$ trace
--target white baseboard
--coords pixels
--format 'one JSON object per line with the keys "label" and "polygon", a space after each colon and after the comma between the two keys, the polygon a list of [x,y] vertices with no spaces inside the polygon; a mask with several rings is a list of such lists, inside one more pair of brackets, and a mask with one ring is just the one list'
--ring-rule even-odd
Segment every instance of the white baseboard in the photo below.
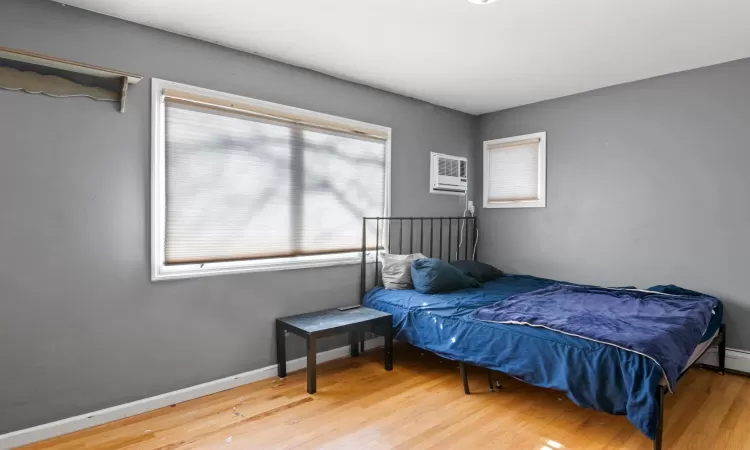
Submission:
{"label": "white baseboard", "polygon": [[[726,352],[725,367],[730,370],[734,370],[750,374],[750,352],[742,350],[726,348]],[[714,366],[718,366],[718,347],[711,347],[698,362]]]}
{"label": "white baseboard", "polygon": [[[277,376],[277,364],[266,367],[148,398],[45,424],[0,435],[0,450],[6,450],[92,427],[157,409],[230,389],[257,381]],[[317,362],[321,363],[350,356],[350,348],[346,346],[323,352],[317,354]],[[306,368],[306,357],[287,361],[287,370],[290,372]],[[383,346],[383,337],[365,341],[365,350]]]}

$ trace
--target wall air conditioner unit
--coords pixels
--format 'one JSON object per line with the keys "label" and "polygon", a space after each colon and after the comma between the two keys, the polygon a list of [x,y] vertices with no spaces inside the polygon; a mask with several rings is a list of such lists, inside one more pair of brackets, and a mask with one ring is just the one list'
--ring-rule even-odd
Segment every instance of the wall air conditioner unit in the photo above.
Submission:
{"label": "wall air conditioner unit", "polygon": [[467,182],[468,178],[467,169],[467,158],[431,152],[430,177],[430,193],[457,195],[465,195],[467,191]]}

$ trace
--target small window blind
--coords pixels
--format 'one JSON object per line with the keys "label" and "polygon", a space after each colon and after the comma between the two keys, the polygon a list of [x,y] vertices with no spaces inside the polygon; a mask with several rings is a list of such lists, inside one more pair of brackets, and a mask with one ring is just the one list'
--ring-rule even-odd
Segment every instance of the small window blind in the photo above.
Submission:
{"label": "small window blind", "polygon": [[[383,216],[386,196],[386,140],[382,137],[293,117],[275,116],[266,112],[246,111],[238,107],[173,94],[165,96],[165,265],[208,263],[342,253],[359,251],[362,240],[362,216]],[[369,242],[374,242],[374,230],[370,230]]]}
{"label": "small window blind", "polygon": [[539,139],[529,139],[521,141],[492,145],[488,147],[487,198],[488,202],[510,202],[533,201],[539,200],[540,196],[540,164]]}

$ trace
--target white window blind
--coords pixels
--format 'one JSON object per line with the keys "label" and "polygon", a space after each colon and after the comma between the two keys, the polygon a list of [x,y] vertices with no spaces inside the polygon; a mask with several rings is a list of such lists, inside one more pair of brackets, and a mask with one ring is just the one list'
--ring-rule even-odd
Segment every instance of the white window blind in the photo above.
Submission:
{"label": "white window blind", "polygon": [[502,139],[485,143],[485,180],[484,199],[485,207],[517,207],[544,206],[545,188],[544,178],[545,174],[545,136],[530,135],[513,138]]}
{"label": "white window blind", "polygon": [[[306,119],[273,116],[265,112],[257,114],[217,103],[198,102],[186,95],[184,99],[173,95],[165,98],[164,115],[165,166],[164,199],[164,265],[198,264],[275,259],[360,251],[362,239],[362,216],[383,216],[386,204],[386,139],[331,127],[326,123],[317,124]],[[374,230],[370,230],[369,242],[374,242]]]}

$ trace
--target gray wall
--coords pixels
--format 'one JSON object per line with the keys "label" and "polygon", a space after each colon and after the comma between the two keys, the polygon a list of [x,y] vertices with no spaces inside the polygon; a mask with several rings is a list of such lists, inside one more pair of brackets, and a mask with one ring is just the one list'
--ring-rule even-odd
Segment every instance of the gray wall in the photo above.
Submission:
{"label": "gray wall", "polygon": [[[729,346],[750,350],[750,291],[747,287],[750,211],[750,151],[747,138],[750,122],[750,59],[679,73],[502,111],[479,117],[479,141],[547,130],[547,209],[480,210],[482,258],[505,270],[577,282],[646,287],[656,284],[672,283],[716,295],[725,302]],[[481,163],[481,144],[476,147],[476,160]]]}
{"label": "gray wall", "polygon": [[[429,151],[471,156],[474,123],[471,116],[221,47],[72,8],[37,0],[3,0],[0,9],[0,44],[144,74],[147,78],[130,91],[127,114],[118,114],[112,104],[82,99],[59,99],[0,90],[0,434],[201,383],[274,363],[273,321],[276,317],[358,302],[359,266],[238,275],[153,283],[149,279],[149,233],[150,77],[156,77],[393,127],[393,214],[426,215],[460,214],[464,207],[457,197],[428,194]],[[300,344],[289,358],[302,356]]]}

